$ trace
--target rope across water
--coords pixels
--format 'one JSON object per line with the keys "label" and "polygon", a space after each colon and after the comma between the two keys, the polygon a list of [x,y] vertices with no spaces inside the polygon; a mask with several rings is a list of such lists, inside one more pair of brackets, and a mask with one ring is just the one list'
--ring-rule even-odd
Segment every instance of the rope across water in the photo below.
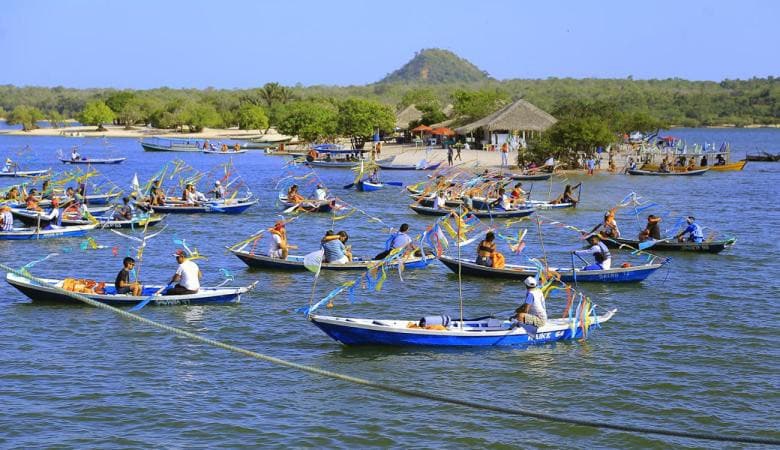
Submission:
{"label": "rope across water", "polygon": [[[195,334],[182,329],[163,324],[91,299],[78,293],[57,289],[62,293],[89,305],[107,310],[125,318],[132,320],[215,347],[281,366],[365,386],[370,388],[398,394],[414,398],[422,398],[437,402],[458,405],[479,410],[495,412],[513,416],[534,418],[557,423],[563,423],[599,429],[647,434],[659,436],[679,437],[718,442],[728,442],[748,444],[760,444],[780,446],[780,439],[776,439],[747,436],[716,434],[697,432],[678,431],[660,428],[615,424],[560,416],[519,408],[513,408],[454,398],[429,392],[414,390],[376,382],[367,379],[355,377],[292,362],[239,347]],[[43,280],[4,264],[0,263],[0,269],[41,284],[46,284]]]}

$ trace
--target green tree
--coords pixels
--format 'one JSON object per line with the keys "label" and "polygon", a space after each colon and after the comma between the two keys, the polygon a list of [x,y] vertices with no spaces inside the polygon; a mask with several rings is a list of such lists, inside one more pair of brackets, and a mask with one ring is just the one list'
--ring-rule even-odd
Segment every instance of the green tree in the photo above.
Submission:
{"label": "green tree", "polygon": [[429,88],[416,88],[408,91],[403,94],[399,107],[401,109],[414,104],[418,110],[423,111],[423,108],[437,109],[441,111],[441,102],[433,89]]}
{"label": "green tree", "polygon": [[79,121],[84,124],[91,125],[95,125],[98,127],[98,131],[106,131],[102,124],[111,122],[114,120],[115,116],[114,112],[102,101],[92,101],[87,104],[79,117]]}
{"label": "green tree", "polygon": [[110,94],[105,101],[106,105],[113,111],[116,116],[118,126],[119,125],[123,125],[130,126],[123,119],[120,114],[127,104],[133,102],[136,98],[136,94],[131,91],[121,91]]}
{"label": "green tree", "polygon": [[64,125],[64,118],[60,112],[55,109],[50,111],[46,115],[46,120],[48,120],[52,128],[59,128]]}
{"label": "green tree", "polygon": [[460,89],[453,92],[453,104],[455,115],[465,122],[477,120],[489,115],[509,103],[510,99],[509,95],[504,91],[498,88],[493,89],[485,89],[474,91],[469,91]]}
{"label": "green tree", "polygon": [[395,115],[391,107],[374,101],[356,98],[350,98],[340,103],[338,107],[338,133],[344,136],[349,136],[355,149],[363,148],[365,141],[369,139],[376,131],[387,133],[393,131],[395,124]]}
{"label": "green tree", "polygon": [[281,133],[298,137],[309,142],[317,142],[335,136],[338,124],[338,110],[332,103],[320,101],[301,101],[288,104],[280,109],[277,127]]}
{"label": "green tree", "polygon": [[143,119],[144,114],[142,109],[143,105],[141,100],[137,98],[133,98],[129,101],[124,103],[121,108],[117,113],[118,122],[125,125],[125,129],[131,129],[134,124]]}
{"label": "green tree", "polygon": [[206,127],[219,127],[222,123],[222,119],[216,110],[212,105],[191,102],[184,107],[181,113],[181,119],[182,123],[188,126],[191,131],[196,132],[200,132]]}
{"label": "green tree", "polygon": [[11,125],[20,124],[22,125],[24,131],[29,131],[38,128],[37,122],[44,119],[44,114],[37,108],[25,105],[20,105],[15,107],[11,113],[7,117],[7,123]]}
{"label": "green tree", "polygon": [[237,116],[239,129],[245,130],[258,129],[256,130],[265,129],[269,126],[269,121],[262,107],[250,104],[244,104],[239,108]]}

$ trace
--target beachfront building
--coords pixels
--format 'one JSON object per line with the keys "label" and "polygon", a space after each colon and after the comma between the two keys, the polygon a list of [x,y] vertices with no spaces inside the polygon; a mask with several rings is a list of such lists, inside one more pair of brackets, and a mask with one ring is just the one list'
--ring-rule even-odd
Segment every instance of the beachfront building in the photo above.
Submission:
{"label": "beachfront building", "polygon": [[456,134],[467,136],[469,140],[484,147],[491,143],[498,147],[505,142],[509,142],[511,146],[515,148],[525,142],[526,137],[530,137],[533,133],[540,133],[548,129],[558,121],[553,116],[525,100],[519,99],[486,117],[455,129]]}

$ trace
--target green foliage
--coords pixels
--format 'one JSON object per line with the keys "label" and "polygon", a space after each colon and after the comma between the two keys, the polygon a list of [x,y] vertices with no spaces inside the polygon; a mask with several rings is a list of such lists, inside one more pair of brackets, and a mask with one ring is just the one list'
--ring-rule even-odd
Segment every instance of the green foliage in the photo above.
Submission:
{"label": "green foliage", "polygon": [[105,103],[115,114],[119,115],[120,112],[127,104],[136,99],[136,94],[131,91],[119,91],[111,94],[106,98]]}
{"label": "green foliage", "polygon": [[494,112],[509,103],[510,99],[509,95],[504,91],[498,88],[491,89],[472,90],[458,89],[453,94],[453,103],[455,115],[467,122],[477,120]]}
{"label": "green foliage", "polygon": [[46,118],[49,122],[52,128],[59,128],[64,126],[64,119],[62,115],[56,110],[52,110],[45,114]]}
{"label": "green foliage", "polygon": [[114,112],[102,101],[92,101],[86,105],[79,118],[80,122],[87,125],[96,125],[100,131],[106,130],[105,129],[102,124],[111,122],[114,120],[115,116]]}
{"label": "green foliage", "polygon": [[423,108],[430,108],[441,109],[442,103],[434,90],[430,88],[414,88],[404,93],[398,108],[402,109],[410,105],[415,105],[419,111],[423,111]]}
{"label": "green foliage", "polygon": [[262,107],[251,104],[244,104],[239,108],[237,116],[239,129],[245,130],[258,129],[258,130],[267,128],[269,124],[268,118],[265,113]]}
{"label": "green foliage", "polygon": [[392,109],[388,106],[375,101],[356,98],[350,98],[340,103],[338,108],[339,112],[338,129],[339,134],[346,136],[357,137],[366,139],[371,137],[377,129],[382,132],[390,132],[394,129],[395,123],[395,115]]}
{"label": "green foliage", "polygon": [[187,125],[191,132],[200,132],[206,127],[220,127],[222,124],[222,118],[216,110],[211,104],[203,103],[195,103],[191,102],[186,104],[182,109],[180,115],[181,124]]}
{"label": "green foliage", "polygon": [[128,101],[123,103],[120,108],[116,113],[119,124],[124,124],[126,129],[130,129],[137,122],[144,118],[143,103],[140,99],[133,97]]}
{"label": "green foliage", "polygon": [[437,49],[424,49],[419,52],[407,63],[399,69],[388,75],[378,83],[380,84],[393,83],[404,83],[417,82],[427,84],[456,83],[461,82],[469,83],[490,80],[490,76],[468,61],[447,50]]}
{"label": "green foliage", "polygon": [[24,131],[29,131],[38,128],[37,121],[43,120],[45,116],[39,109],[25,105],[20,105],[15,107],[11,113],[7,117],[7,123],[11,125],[20,124],[22,125]]}
{"label": "green foliage", "polygon": [[330,102],[320,101],[299,101],[280,107],[277,128],[283,134],[295,136],[309,142],[318,142],[335,136],[338,124],[338,108]]}

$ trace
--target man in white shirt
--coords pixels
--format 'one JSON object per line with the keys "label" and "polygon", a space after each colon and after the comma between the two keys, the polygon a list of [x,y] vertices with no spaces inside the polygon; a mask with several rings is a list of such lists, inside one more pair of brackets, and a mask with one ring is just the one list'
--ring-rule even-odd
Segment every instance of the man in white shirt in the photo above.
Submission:
{"label": "man in white shirt", "polygon": [[516,318],[519,323],[531,325],[538,327],[542,327],[546,323],[547,317],[545,301],[542,291],[537,286],[536,278],[530,276],[525,279],[524,283],[527,289],[526,297],[522,305],[516,311],[517,315]]}
{"label": "man in white shirt", "polygon": [[72,150],[70,157],[71,161],[76,161],[80,160],[81,157],[77,150],[75,146]]}
{"label": "man in white shirt", "polygon": [[167,290],[164,295],[185,295],[197,293],[200,287],[200,279],[202,275],[197,265],[193,262],[187,259],[186,253],[182,250],[177,250],[174,254],[179,265],[176,272],[168,284],[178,283],[175,286]]}
{"label": "man in white shirt", "polygon": [[327,198],[327,192],[323,185],[318,183],[315,192],[315,196],[316,200],[321,201],[326,200]]}

